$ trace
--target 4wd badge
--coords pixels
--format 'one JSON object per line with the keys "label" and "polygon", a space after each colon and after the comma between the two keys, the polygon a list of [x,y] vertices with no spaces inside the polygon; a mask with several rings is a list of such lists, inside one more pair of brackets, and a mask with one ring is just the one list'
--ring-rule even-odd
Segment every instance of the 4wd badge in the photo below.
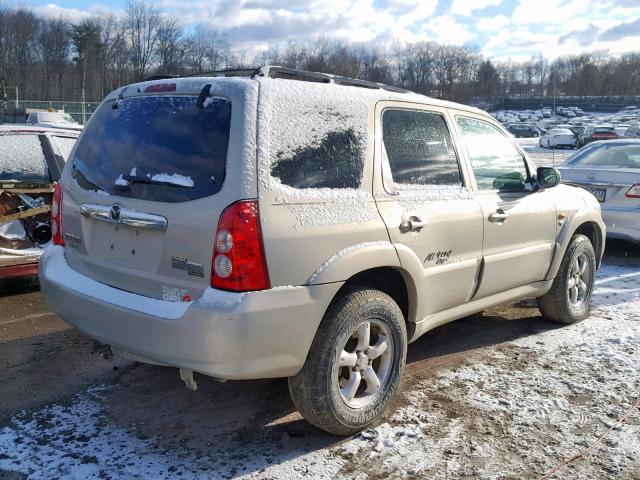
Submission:
{"label": "4wd badge", "polygon": [[195,276],[204,277],[204,270],[202,264],[193,263],[188,261],[187,257],[181,257],[171,256],[171,262],[172,268],[186,271],[188,275]]}

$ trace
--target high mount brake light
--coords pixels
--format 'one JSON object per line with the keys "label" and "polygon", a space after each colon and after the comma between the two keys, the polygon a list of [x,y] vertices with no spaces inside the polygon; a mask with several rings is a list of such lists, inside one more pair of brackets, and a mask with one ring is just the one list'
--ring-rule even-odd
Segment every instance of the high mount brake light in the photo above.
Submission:
{"label": "high mount brake light", "polygon": [[630,189],[626,192],[625,196],[629,198],[640,198],[640,183],[635,183],[637,184],[632,185]]}
{"label": "high mount brake light", "polygon": [[211,273],[211,286],[220,289],[240,292],[245,291],[263,290],[270,288],[270,284],[262,239],[258,204],[257,200],[243,200],[226,207],[219,220],[215,239]]}
{"label": "high mount brake light", "polygon": [[63,246],[65,245],[62,222],[62,202],[63,198],[62,185],[61,183],[56,183],[54,190],[52,201],[51,220],[53,244]]}
{"label": "high mount brake light", "polygon": [[144,93],[152,93],[165,92],[176,91],[176,83],[160,83],[158,84],[153,84],[148,86],[144,89]]}

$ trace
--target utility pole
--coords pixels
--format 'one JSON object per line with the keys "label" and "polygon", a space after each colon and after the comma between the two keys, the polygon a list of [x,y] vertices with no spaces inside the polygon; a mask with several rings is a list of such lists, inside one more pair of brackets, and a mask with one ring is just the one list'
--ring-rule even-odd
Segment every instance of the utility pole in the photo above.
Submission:
{"label": "utility pole", "polygon": [[553,108],[554,116],[556,113],[556,86],[557,76],[557,72],[554,68],[554,76],[553,95]]}

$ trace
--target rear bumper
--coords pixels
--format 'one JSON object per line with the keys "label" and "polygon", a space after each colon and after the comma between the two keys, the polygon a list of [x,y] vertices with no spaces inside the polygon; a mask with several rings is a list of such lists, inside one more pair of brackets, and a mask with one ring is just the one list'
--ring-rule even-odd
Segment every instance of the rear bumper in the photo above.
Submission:
{"label": "rear bumper", "polygon": [[635,241],[640,241],[640,208],[615,208],[607,207],[605,202],[602,206],[602,216],[607,228],[607,236],[611,238],[616,238]]}
{"label": "rear bumper", "polygon": [[208,289],[199,300],[187,303],[162,301],[123,291],[98,282],[75,271],[67,264],[62,247],[49,247],[40,260],[40,282],[45,299],[54,312],[87,335],[122,351],[131,353],[151,361],[192,370],[222,379],[246,379],[291,376],[301,368],[324,312],[342,284],[336,283],[306,287],[294,287],[241,294]]}
{"label": "rear bumper", "polygon": [[38,271],[38,265],[37,260],[29,263],[13,265],[1,266],[0,264],[0,279],[9,278],[13,278],[37,275]]}

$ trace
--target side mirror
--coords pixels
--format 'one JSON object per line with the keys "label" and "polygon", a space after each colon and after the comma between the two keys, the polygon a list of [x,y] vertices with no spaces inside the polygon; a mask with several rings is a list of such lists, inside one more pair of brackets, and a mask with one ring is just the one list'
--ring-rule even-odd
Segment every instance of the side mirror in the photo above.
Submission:
{"label": "side mirror", "polygon": [[536,175],[536,184],[539,189],[544,189],[551,188],[556,186],[560,183],[561,179],[560,172],[556,168],[550,167],[538,167]]}

